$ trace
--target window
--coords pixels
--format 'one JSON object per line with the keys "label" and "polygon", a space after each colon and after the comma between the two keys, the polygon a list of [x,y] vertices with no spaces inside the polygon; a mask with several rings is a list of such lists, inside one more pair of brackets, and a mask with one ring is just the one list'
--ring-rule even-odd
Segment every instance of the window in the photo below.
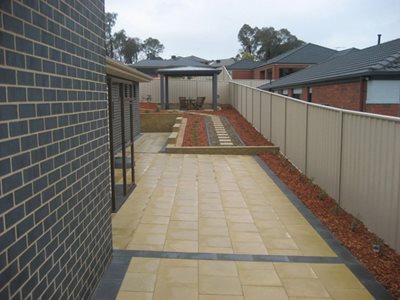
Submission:
{"label": "window", "polygon": [[272,78],[272,69],[268,69],[267,72],[267,78],[265,79],[271,80]]}
{"label": "window", "polygon": [[367,84],[367,91],[366,104],[400,104],[400,80],[370,80]]}
{"label": "window", "polygon": [[288,89],[284,89],[283,91],[282,89],[282,95],[283,95],[287,96],[288,94]]}
{"label": "window", "polygon": [[293,98],[300,99],[301,99],[302,92],[302,88],[294,88],[293,91]]}
{"label": "window", "polygon": [[260,72],[259,78],[261,79],[265,79],[265,70],[261,71]]}
{"label": "window", "polygon": [[279,71],[279,76],[280,78],[291,74],[298,71],[302,69],[303,68],[280,68]]}

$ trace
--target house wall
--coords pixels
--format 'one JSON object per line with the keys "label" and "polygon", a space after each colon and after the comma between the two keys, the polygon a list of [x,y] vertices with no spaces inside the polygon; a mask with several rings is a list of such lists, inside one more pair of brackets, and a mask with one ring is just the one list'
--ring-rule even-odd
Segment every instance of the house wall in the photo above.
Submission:
{"label": "house wall", "polygon": [[312,86],[312,102],[315,103],[333,106],[339,108],[361,111],[360,100],[360,82],[358,81],[356,82],[344,83],[328,84],[324,85]]}
{"label": "house wall", "polygon": [[400,117],[400,104],[368,104],[366,105],[366,109],[365,111],[367,112],[379,114],[388,115],[398,117]]}
{"label": "house wall", "polygon": [[254,79],[266,79],[261,76],[261,72],[264,71],[266,75],[268,71],[268,70],[272,71],[272,80],[278,80],[280,77],[279,70],[284,68],[303,69],[309,66],[309,64],[275,64],[273,65],[266,65],[256,69],[254,69]]}
{"label": "house wall", "polygon": [[254,79],[254,75],[253,70],[232,70],[232,79]]}
{"label": "house wall", "polygon": [[[332,106],[338,108],[374,113],[392,116],[400,116],[400,104],[365,104],[365,95],[366,87],[359,80],[354,82],[346,82],[330,84],[312,85],[312,102],[314,103]],[[302,87],[302,91],[301,100],[307,101],[308,93],[307,87]],[[289,96],[293,96],[293,88],[288,88]],[[363,104],[361,104],[361,98],[362,100]],[[279,93],[279,90],[275,91]]]}
{"label": "house wall", "polygon": [[0,299],[89,299],[110,259],[112,250],[111,233],[107,99],[105,79],[104,26],[104,2],[68,0],[34,1],[1,0],[0,5]]}

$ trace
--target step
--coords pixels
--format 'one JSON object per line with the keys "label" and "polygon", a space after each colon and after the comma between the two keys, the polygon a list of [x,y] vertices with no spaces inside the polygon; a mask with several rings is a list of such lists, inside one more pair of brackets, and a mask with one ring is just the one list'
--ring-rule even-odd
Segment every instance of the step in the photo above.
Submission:
{"label": "step", "polygon": [[172,128],[172,132],[179,132],[181,125],[180,123],[178,124],[179,123],[175,123]]}
{"label": "step", "polygon": [[176,144],[176,141],[178,136],[178,132],[172,132],[169,136],[167,142],[169,144]]}
{"label": "step", "polygon": [[175,123],[179,123],[178,124],[182,123],[182,119],[184,118],[181,117],[177,117],[175,121]]}

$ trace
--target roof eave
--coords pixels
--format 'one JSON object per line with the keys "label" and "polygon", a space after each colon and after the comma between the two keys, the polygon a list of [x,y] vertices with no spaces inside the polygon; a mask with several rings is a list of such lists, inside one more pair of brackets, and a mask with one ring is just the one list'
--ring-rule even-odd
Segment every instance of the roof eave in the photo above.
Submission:
{"label": "roof eave", "polygon": [[301,86],[313,84],[329,82],[341,80],[347,80],[352,78],[356,78],[368,76],[383,75],[400,75],[400,70],[399,72],[377,71],[362,71],[364,72],[355,73],[339,76],[335,76],[326,78],[310,80],[302,81],[290,84],[289,84],[274,85],[270,87],[266,86],[262,88],[266,88],[271,89],[281,88],[285,88]]}
{"label": "roof eave", "polygon": [[152,80],[153,78],[150,76],[131,67],[126,66],[112,59],[107,57],[106,60],[106,74],[111,76],[118,77],[123,79],[127,79],[132,81],[141,82],[147,82]]}

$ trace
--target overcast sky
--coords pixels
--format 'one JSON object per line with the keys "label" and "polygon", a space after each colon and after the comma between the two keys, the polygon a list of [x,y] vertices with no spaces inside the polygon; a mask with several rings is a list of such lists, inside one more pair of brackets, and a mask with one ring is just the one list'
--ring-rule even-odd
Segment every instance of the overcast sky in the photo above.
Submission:
{"label": "overcast sky", "polygon": [[105,0],[106,12],[114,12],[118,14],[117,21],[114,30],[125,29],[128,36],[137,37],[143,40],[150,37],[159,39],[165,47],[162,57],[168,59],[172,55],[186,56],[193,55],[209,59],[215,59],[233,57],[239,52],[240,46],[237,37],[238,32],[243,24],[248,24],[253,27],[273,27],[277,29],[286,28],[294,35],[304,41],[339,50],[352,47],[363,48],[376,44],[378,32],[382,34],[382,42],[400,38],[400,0],[309,0],[305,1],[285,0],[240,0]]}

